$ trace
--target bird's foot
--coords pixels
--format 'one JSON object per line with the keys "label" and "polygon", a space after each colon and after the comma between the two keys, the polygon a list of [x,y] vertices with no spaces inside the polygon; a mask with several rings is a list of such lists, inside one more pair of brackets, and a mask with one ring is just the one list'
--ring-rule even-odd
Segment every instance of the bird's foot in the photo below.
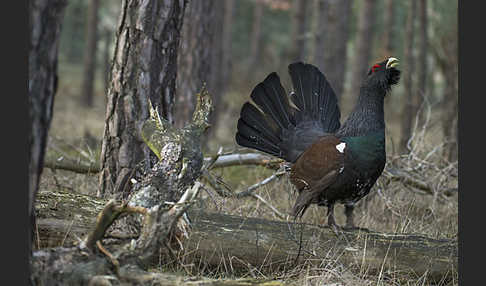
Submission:
{"label": "bird's foot", "polygon": [[329,220],[327,225],[336,235],[337,236],[339,237],[342,233],[342,227],[336,224],[334,220]]}

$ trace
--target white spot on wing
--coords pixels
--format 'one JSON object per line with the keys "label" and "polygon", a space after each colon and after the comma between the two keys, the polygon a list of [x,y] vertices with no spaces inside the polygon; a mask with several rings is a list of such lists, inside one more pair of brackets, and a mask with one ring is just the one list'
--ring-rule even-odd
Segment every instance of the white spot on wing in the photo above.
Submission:
{"label": "white spot on wing", "polygon": [[336,145],[336,149],[341,153],[344,153],[344,150],[346,146],[346,143],[342,142],[340,144]]}

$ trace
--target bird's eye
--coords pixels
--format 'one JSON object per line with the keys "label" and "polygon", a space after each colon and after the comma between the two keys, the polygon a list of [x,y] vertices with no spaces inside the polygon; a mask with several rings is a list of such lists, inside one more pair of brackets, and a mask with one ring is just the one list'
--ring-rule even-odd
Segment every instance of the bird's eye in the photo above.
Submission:
{"label": "bird's eye", "polygon": [[375,64],[372,68],[372,72],[375,72],[379,67],[380,69],[380,65],[379,64]]}

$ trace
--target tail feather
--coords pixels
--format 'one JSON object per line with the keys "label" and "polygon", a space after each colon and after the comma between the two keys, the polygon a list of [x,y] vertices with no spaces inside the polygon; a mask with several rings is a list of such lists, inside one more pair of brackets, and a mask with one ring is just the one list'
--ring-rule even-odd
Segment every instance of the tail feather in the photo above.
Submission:
{"label": "tail feather", "polygon": [[278,145],[281,140],[276,134],[278,134],[277,127],[271,125],[267,116],[263,114],[253,105],[247,102],[243,105],[237,127],[238,132],[236,136],[237,143],[240,145],[253,148],[272,155],[279,156],[280,154],[280,149]]}
{"label": "tail feather", "polygon": [[[251,97],[256,106],[247,102],[243,105],[238,122],[236,140],[239,145],[256,149],[292,162],[309,146],[319,137],[327,133],[334,133],[340,126],[340,113],[335,94],[325,77],[315,66],[298,62],[289,65],[289,72],[295,92],[288,97],[285,90],[282,86],[278,75],[274,72],[268,75],[263,82],[259,83],[252,91]],[[291,106],[290,99],[295,106]]]}
{"label": "tail feather", "polygon": [[325,132],[332,133],[336,131],[340,126],[340,113],[336,96],[331,86],[323,74],[313,65],[298,62],[289,65],[289,72],[294,88],[294,92],[291,97],[293,101],[300,111],[297,115],[297,121],[312,120],[320,121]]}
{"label": "tail feather", "polygon": [[293,120],[291,114],[287,96],[278,76],[274,71],[261,83],[260,83],[255,87],[250,96],[255,103],[261,108],[264,113],[269,115],[278,126],[282,129],[287,129]]}
{"label": "tail feather", "polygon": [[238,132],[236,135],[236,141],[239,145],[255,149],[266,153],[272,155],[279,157],[281,152],[279,147],[275,145],[271,142],[262,137],[262,133],[261,133],[245,124],[243,121],[239,120],[238,123]]}

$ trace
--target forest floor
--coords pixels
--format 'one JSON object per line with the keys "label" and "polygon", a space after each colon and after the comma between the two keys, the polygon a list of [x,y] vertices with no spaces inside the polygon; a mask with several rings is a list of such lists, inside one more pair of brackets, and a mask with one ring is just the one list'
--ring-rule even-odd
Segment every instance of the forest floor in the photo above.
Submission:
{"label": "forest floor", "polygon": [[[411,154],[404,156],[393,155],[388,157],[388,163],[403,169],[431,186],[431,192],[427,193],[399,181],[390,181],[382,176],[367,197],[359,202],[355,210],[355,222],[358,226],[386,233],[412,233],[434,238],[456,239],[458,232],[458,202],[457,193],[446,196],[440,191],[449,188],[457,188],[457,162],[450,163],[442,158],[437,142],[441,141],[437,126],[432,125],[427,132],[419,133],[424,137],[417,141]],[[53,121],[50,129],[47,153],[95,161],[100,152],[100,145],[104,125],[105,99],[102,82],[96,81],[95,103],[91,109],[83,107],[79,93],[81,80],[81,70],[61,64],[59,88],[55,98]],[[424,277],[417,277],[404,283],[395,280],[393,276],[369,275],[364,272],[352,272],[343,265],[323,260],[322,266],[310,268],[303,272],[290,271],[286,273],[249,273],[239,277],[267,278],[277,278],[294,285],[424,285]],[[238,199],[221,197],[209,187],[206,192],[201,192],[199,206],[209,211],[242,216],[281,220],[268,206],[252,197]],[[64,190],[94,195],[98,186],[98,174],[89,175],[45,168],[41,178],[40,190]],[[233,166],[214,170],[213,175],[226,183],[233,191],[238,192],[272,175],[274,171],[263,167],[247,166]],[[239,107],[248,94],[231,94],[237,98],[235,106],[231,106],[221,121],[235,123],[227,126],[218,125],[216,136],[207,142],[206,156],[212,155],[222,146],[225,152],[243,151],[233,141]],[[282,177],[258,189],[254,192],[282,213],[288,214],[296,197],[287,176]],[[325,216],[326,208],[314,206],[310,207],[302,219],[303,222],[314,224],[326,223]],[[393,109],[387,117],[387,145],[391,146],[399,142],[390,138],[398,138],[396,117]],[[228,272],[214,273],[201,272],[199,275],[211,278],[233,277],[233,273]],[[337,224],[343,225],[345,220],[343,207],[338,205],[335,210]],[[458,281],[449,281],[447,285],[458,285]],[[183,273],[183,269],[171,269],[171,271]],[[62,78],[66,73],[70,76]],[[153,269],[163,271],[168,269]]]}

